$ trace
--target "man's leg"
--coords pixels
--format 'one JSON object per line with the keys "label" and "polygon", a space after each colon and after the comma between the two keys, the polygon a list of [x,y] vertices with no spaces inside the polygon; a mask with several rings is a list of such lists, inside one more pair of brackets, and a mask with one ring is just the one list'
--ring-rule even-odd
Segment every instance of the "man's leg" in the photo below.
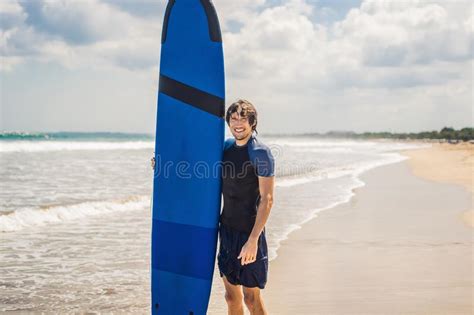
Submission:
{"label": "man's leg", "polygon": [[227,279],[225,275],[221,278],[223,278],[225,289],[226,290],[225,295],[225,299],[227,303],[228,307],[228,315],[244,315],[243,304],[243,297],[241,285],[234,285],[230,283]]}
{"label": "man's leg", "polygon": [[258,287],[251,288],[243,286],[244,301],[249,310],[251,314],[252,315],[268,315],[268,313],[264,306],[263,299],[260,292],[260,288]]}

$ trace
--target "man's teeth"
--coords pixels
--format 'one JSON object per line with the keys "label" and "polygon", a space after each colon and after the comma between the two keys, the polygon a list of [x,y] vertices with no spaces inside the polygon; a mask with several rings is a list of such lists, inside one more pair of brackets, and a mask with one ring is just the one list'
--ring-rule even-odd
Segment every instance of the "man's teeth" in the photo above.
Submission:
{"label": "man's teeth", "polygon": [[235,131],[240,132],[244,130],[242,127],[242,129],[238,128],[240,129],[235,129]]}

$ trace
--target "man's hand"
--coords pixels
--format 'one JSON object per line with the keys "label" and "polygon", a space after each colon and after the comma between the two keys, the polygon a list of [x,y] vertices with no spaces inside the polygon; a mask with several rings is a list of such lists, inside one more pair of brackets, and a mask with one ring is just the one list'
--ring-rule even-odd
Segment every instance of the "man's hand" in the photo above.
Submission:
{"label": "man's hand", "polygon": [[153,156],[151,159],[151,166],[153,169],[154,171],[155,167],[155,159]]}
{"label": "man's hand", "polygon": [[240,253],[238,257],[236,258],[241,259],[241,265],[245,265],[253,262],[256,260],[258,245],[258,239],[251,238],[250,237],[242,248]]}

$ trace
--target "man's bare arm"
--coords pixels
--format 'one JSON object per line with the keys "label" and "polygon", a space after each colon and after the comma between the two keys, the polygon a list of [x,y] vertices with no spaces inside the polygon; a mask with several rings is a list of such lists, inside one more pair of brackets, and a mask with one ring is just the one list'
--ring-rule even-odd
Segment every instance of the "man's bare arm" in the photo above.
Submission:
{"label": "man's bare arm", "polygon": [[257,240],[265,225],[270,213],[271,208],[273,204],[273,198],[274,182],[275,176],[268,177],[258,176],[259,183],[259,187],[261,198],[257,213],[255,224],[249,237],[249,239]]}

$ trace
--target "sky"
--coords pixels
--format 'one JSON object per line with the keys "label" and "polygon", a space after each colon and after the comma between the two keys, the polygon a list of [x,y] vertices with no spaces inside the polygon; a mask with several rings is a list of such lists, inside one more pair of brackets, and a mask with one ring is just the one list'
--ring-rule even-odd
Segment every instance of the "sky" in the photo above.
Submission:
{"label": "sky", "polygon": [[[214,0],[223,35],[226,77],[226,106],[239,98],[249,99],[256,106],[259,116],[259,133],[293,133],[339,131],[372,132],[415,132],[440,129],[446,126],[457,128],[473,127],[473,60],[474,56],[473,3],[465,0]],[[0,0],[0,131],[102,131],[154,133],[155,128],[161,30],[166,0]]]}

